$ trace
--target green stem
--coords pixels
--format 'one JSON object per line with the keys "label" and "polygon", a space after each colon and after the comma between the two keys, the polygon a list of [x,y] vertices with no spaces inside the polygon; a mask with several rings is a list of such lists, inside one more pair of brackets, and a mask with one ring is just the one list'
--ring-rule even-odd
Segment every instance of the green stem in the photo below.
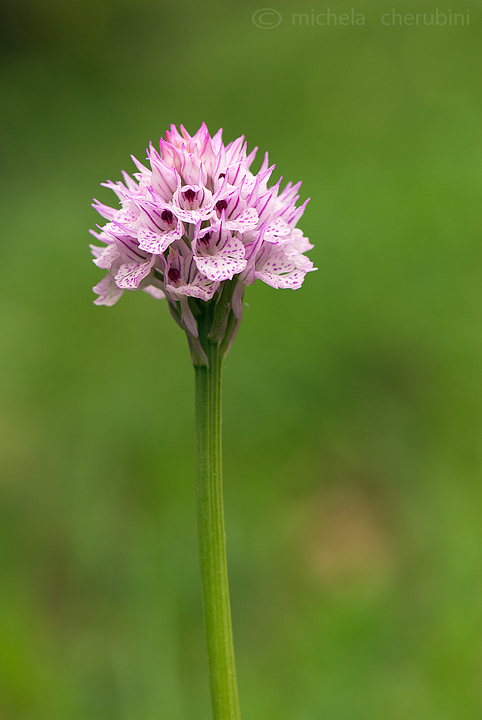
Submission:
{"label": "green stem", "polygon": [[210,366],[195,366],[196,392],[196,451],[197,461],[196,484],[198,535],[204,616],[211,683],[211,691],[214,720],[240,720],[240,715],[234,657],[227,569],[224,521],[222,476],[221,407],[222,356],[219,344],[204,339],[203,344]]}

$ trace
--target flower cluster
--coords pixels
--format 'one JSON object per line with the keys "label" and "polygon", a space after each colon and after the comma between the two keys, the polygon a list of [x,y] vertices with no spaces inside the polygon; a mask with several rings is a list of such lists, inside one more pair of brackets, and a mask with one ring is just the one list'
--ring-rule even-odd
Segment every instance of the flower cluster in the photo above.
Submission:
{"label": "flower cluster", "polygon": [[275,288],[300,288],[307,272],[316,269],[304,253],[313,247],[296,226],[308,201],[297,207],[299,184],[288,183],[279,193],[281,179],[273,187],[267,185],[275,165],[269,166],[267,153],[258,174],[249,171],[257,149],[248,154],[243,136],[225,146],[222,141],[222,129],[211,137],[204,123],[192,138],[182,125],[180,134],[174,125],[161,141],[158,152],[151,144],[147,152],[149,169],[132,157],[139,171],[131,177],[123,172],[124,181],[103,183],[117,194],[122,207],[116,210],[95,200],[93,207],[109,222],[91,233],[106,246],[91,246],[96,266],[108,270],[107,276],[93,289],[98,296],[94,303],[101,305],[113,305],[125,290],[142,289],[157,298],[166,297],[180,324],[195,337],[198,333],[192,298],[206,302],[220,296],[226,283],[230,284],[229,302],[236,317],[241,318],[243,289],[258,279]]}

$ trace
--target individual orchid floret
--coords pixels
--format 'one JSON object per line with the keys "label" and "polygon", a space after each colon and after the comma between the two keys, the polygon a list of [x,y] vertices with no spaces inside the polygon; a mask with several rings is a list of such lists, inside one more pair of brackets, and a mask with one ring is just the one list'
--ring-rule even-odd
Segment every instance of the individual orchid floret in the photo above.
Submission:
{"label": "individual orchid floret", "polygon": [[176,298],[183,296],[195,297],[206,302],[211,300],[220,283],[212,279],[199,272],[194,261],[192,256],[184,256],[180,253],[171,250],[167,261],[166,270],[165,289],[172,296]]}
{"label": "individual orchid floret", "polygon": [[202,184],[179,186],[172,198],[172,212],[181,220],[195,225],[199,221],[208,220],[214,215],[214,204],[211,192]]}
{"label": "individual orchid floret", "polygon": [[221,281],[230,280],[245,269],[247,262],[245,258],[245,244],[229,230],[223,214],[221,221],[200,231],[198,226],[195,231],[195,238],[192,243],[193,258],[199,272],[206,277],[214,281]]}
{"label": "individual orchid floret", "polygon": [[307,270],[297,266],[296,261],[286,253],[285,246],[278,248],[269,246],[263,249],[263,252],[257,260],[256,265],[255,278],[261,280],[275,289],[284,288],[298,289],[302,284]]}
{"label": "individual orchid floret", "polygon": [[257,148],[248,153],[244,135],[224,146],[221,129],[211,137],[204,123],[192,137],[181,124],[180,131],[173,125],[160,142],[159,150],[149,145],[146,166],[133,157],[137,170],[132,177],[123,171],[123,181],[103,183],[117,195],[121,208],[113,208],[98,201],[92,205],[107,222],[92,233],[105,247],[91,246],[95,265],[108,271],[107,276],[93,289],[97,294],[96,304],[113,305],[125,290],[142,289],[156,298],[165,297],[176,320],[187,331],[192,353],[199,362],[204,362],[202,349],[198,343],[200,318],[205,304],[212,308],[213,336],[222,340],[222,331],[234,336],[241,317],[244,288],[259,279],[275,288],[300,288],[307,273],[315,269],[305,253],[313,247],[296,226],[307,203],[297,206],[300,183],[287,185],[280,192],[281,178],[273,186],[268,185],[273,169],[266,153],[258,174],[251,171]]}
{"label": "individual orchid floret", "polygon": [[137,236],[140,248],[144,251],[158,255],[162,255],[171,244],[182,237],[185,231],[183,223],[176,217],[167,203],[146,200],[145,202],[139,203],[141,224],[138,231]]}

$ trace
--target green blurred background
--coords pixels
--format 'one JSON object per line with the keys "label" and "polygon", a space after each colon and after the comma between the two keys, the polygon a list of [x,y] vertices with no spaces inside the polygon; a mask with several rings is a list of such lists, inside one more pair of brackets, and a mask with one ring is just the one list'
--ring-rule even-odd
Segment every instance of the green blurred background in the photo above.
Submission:
{"label": "green blurred background", "polygon": [[[251,147],[267,150],[285,180],[303,180],[302,198],[312,197],[300,225],[316,246],[310,255],[319,268],[298,292],[276,291],[259,283],[246,292],[249,305],[225,368],[225,489],[232,601],[243,718],[251,720],[476,720],[482,717],[482,377],[481,226],[482,138],[482,9],[473,2],[449,6],[453,13],[470,11],[470,26],[384,27],[379,18],[394,6],[366,0],[354,10],[365,15],[364,26],[295,26],[292,13],[326,13],[327,6],[272,0],[283,21],[271,30],[252,23],[257,3],[197,2],[4,0],[1,45],[1,194],[2,213],[0,345],[0,720],[208,720],[210,713],[197,560],[193,482],[193,378],[186,341],[163,304],[142,293],[127,293],[114,308],[94,307],[91,288],[103,275],[90,261],[88,231],[99,219],[89,204],[93,196],[112,204],[115,196],[98,184],[133,169],[130,152],[143,160],[149,139],[156,142],[172,121],[194,132],[204,119],[213,133],[222,125],[226,142],[244,133]],[[396,12],[434,12],[436,5],[401,2]],[[329,0],[332,13],[350,12],[351,6]]]}

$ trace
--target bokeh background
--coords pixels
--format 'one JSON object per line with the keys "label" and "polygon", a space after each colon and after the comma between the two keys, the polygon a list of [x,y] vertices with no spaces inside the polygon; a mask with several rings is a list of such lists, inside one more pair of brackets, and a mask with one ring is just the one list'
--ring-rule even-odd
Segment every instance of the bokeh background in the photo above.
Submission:
{"label": "bokeh background", "polygon": [[[272,0],[283,21],[272,29],[251,22],[257,3],[212,2],[3,0],[1,30],[1,147],[0,476],[0,720],[208,720],[210,713],[197,561],[193,476],[193,377],[186,340],[163,305],[144,293],[127,293],[114,308],[95,308],[91,288],[103,275],[90,261],[88,229],[98,221],[90,200],[115,201],[99,183],[134,170],[129,153],[141,158],[173,121],[194,132],[204,119],[213,133],[222,125],[226,142],[245,133],[249,146],[267,150],[285,180],[303,180],[302,198],[312,197],[300,225],[316,246],[310,255],[319,268],[298,292],[276,291],[259,283],[247,291],[248,308],[225,368],[225,493],[233,612],[243,718],[253,720],[476,720],[482,717],[482,319],[480,198],[482,190],[481,8],[472,1],[449,9],[471,15],[469,26],[382,26],[384,12],[435,12],[434,3],[388,5],[367,0],[353,8],[366,17],[364,26],[293,26],[292,13],[326,13],[327,6]],[[331,13],[351,12],[351,6],[330,0]]]}

